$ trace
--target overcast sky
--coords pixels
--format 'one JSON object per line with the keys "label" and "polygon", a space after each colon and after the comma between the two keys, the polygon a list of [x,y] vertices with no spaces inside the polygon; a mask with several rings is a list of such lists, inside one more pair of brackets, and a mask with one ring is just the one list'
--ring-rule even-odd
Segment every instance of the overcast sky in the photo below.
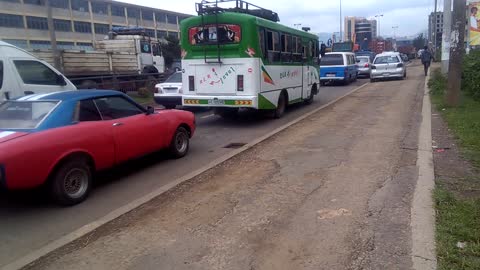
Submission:
{"label": "overcast sky", "polygon": [[[383,36],[393,36],[393,26],[398,26],[397,32],[397,37],[404,36],[410,36],[427,30],[428,26],[428,15],[433,11],[434,5],[434,0],[342,0],[342,16],[360,16],[369,18],[382,13],[384,16],[380,18],[380,34]],[[339,7],[340,0],[250,0],[249,2],[277,12],[280,17],[281,23],[290,26],[300,23],[304,26],[309,26],[314,33],[325,32],[331,33],[339,31]],[[195,14],[195,3],[200,1],[189,0],[120,0],[124,2],[190,14]],[[443,6],[443,0],[438,0],[439,7]]]}

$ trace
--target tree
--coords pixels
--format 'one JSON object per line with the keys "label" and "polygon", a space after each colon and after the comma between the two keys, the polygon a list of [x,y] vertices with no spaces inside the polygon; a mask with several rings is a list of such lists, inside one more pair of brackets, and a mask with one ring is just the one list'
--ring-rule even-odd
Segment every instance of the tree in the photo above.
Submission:
{"label": "tree", "polygon": [[423,34],[424,33],[420,33],[415,39],[414,37],[413,43],[414,47],[418,50],[423,49],[424,46],[427,45],[427,41]]}
{"label": "tree", "polygon": [[165,61],[165,66],[169,68],[172,64],[174,60],[182,58],[181,57],[181,53],[180,44],[178,38],[177,38],[173,36],[168,36],[165,38],[167,42],[162,43],[161,48],[163,56]]}

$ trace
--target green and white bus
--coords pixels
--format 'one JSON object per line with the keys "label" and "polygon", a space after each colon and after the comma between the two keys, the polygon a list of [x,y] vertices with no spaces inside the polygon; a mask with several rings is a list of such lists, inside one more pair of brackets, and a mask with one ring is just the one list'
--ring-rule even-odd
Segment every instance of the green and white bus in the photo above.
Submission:
{"label": "green and white bus", "polygon": [[[311,103],[319,90],[319,43],[316,35],[281,25],[276,13],[239,0],[204,2],[196,4],[198,15],[181,21],[181,38],[183,75],[182,79],[184,86],[182,102],[184,106],[214,107],[217,113],[224,116],[237,112],[239,108],[249,108],[263,110],[273,110],[276,118],[282,117],[287,105],[300,102]],[[229,2],[234,7],[222,8],[217,5]]]}

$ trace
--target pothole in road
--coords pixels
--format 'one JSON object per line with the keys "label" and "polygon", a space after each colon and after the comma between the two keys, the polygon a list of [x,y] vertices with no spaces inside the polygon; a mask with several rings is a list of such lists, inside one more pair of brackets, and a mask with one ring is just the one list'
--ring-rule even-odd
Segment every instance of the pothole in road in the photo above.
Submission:
{"label": "pothole in road", "polygon": [[246,143],[231,143],[223,147],[226,148],[237,149],[242,147],[246,145]]}

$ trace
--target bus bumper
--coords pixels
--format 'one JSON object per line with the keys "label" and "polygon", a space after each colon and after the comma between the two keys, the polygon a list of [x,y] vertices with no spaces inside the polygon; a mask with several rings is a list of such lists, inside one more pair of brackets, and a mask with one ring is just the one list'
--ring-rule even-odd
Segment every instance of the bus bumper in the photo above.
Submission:
{"label": "bus bumper", "polygon": [[182,95],[182,105],[186,107],[219,107],[242,108],[253,108],[258,109],[258,96],[208,96],[186,95]]}

